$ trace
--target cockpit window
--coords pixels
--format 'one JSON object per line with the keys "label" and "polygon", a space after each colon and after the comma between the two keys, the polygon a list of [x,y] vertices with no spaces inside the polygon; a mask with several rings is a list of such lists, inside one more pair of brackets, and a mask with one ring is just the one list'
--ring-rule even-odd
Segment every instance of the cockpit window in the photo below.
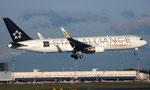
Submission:
{"label": "cockpit window", "polygon": [[143,38],[140,38],[140,40],[143,40]]}

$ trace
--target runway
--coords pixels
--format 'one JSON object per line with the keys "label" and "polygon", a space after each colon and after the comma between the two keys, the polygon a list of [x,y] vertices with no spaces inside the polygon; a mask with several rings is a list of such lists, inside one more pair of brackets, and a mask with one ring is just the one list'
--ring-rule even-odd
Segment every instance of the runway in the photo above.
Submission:
{"label": "runway", "polygon": [[38,90],[45,89],[49,89],[56,88],[58,89],[63,88],[64,90],[69,89],[84,90],[105,90],[109,88],[111,90],[132,90],[130,89],[134,90],[138,90],[140,89],[145,90],[149,90],[150,88],[150,83],[144,82],[101,82],[97,83],[84,83],[68,84],[70,83],[62,84],[58,83],[52,84],[47,84],[43,83],[39,84],[40,83],[30,84],[0,84],[0,90],[7,89],[5,90],[10,90],[9,88],[11,87],[11,90],[14,88],[16,89],[16,88],[20,89],[18,88],[26,88],[26,90],[33,88],[35,89],[36,87]]}

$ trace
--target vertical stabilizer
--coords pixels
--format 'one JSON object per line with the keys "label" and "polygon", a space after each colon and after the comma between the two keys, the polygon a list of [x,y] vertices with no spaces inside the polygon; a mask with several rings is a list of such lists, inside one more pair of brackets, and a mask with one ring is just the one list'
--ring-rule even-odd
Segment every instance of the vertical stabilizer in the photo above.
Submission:
{"label": "vertical stabilizer", "polygon": [[31,38],[24,32],[12,21],[8,18],[3,18],[3,19],[10,34],[13,41],[13,42],[17,42],[29,40],[32,40],[32,38]]}

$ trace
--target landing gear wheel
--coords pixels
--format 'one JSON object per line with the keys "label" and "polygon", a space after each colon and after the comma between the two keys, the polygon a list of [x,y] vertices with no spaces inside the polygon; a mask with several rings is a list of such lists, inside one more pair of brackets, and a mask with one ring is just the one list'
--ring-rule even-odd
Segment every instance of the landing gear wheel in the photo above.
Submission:
{"label": "landing gear wheel", "polygon": [[78,56],[73,54],[70,56],[75,59],[78,59]]}
{"label": "landing gear wheel", "polygon": [[134,52],[134,55],[138,55],[138,52]]}
{"label": "landing gear wheel", "polygon": [[78,56],[76,55],[75,54],[74,59],[78,59]]}
{"label": "landing gear wheel", "polygon": [[77,57],[81,59],[83,58],[83,55],[77,54]]}
{"label": "landing gear wheel", "polygon": [[134,55],[137,55],[137,52],[134,52]]}
{"label": "landing gear wheel", "polygon": [[72,53],[71,58],[74,58],[76,56],[73,54]]}
{"label": "landing gear wheel", "polygon": [[83,55],[77,54],[72,54],[71,57],[75,59],[79,59],[78,58],[82,59],[83,57]]}
{"label": "landing gear wheel", "polygon": [[78,58],[82,59],[83,57],[83,55],[79,55],[81,56]]}

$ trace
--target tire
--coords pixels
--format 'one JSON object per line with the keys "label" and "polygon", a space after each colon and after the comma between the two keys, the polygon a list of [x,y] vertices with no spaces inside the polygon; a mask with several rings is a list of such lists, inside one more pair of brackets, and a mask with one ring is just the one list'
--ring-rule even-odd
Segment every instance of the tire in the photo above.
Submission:
{"label": "tire", "polygon": [[74,58],[76,56],[72,54],[71,57],[72,58]]}
{"label": "tire", "polygon": [[83,57],[83,55],[79,55],[81,56],[78,58],[82,59]]}

